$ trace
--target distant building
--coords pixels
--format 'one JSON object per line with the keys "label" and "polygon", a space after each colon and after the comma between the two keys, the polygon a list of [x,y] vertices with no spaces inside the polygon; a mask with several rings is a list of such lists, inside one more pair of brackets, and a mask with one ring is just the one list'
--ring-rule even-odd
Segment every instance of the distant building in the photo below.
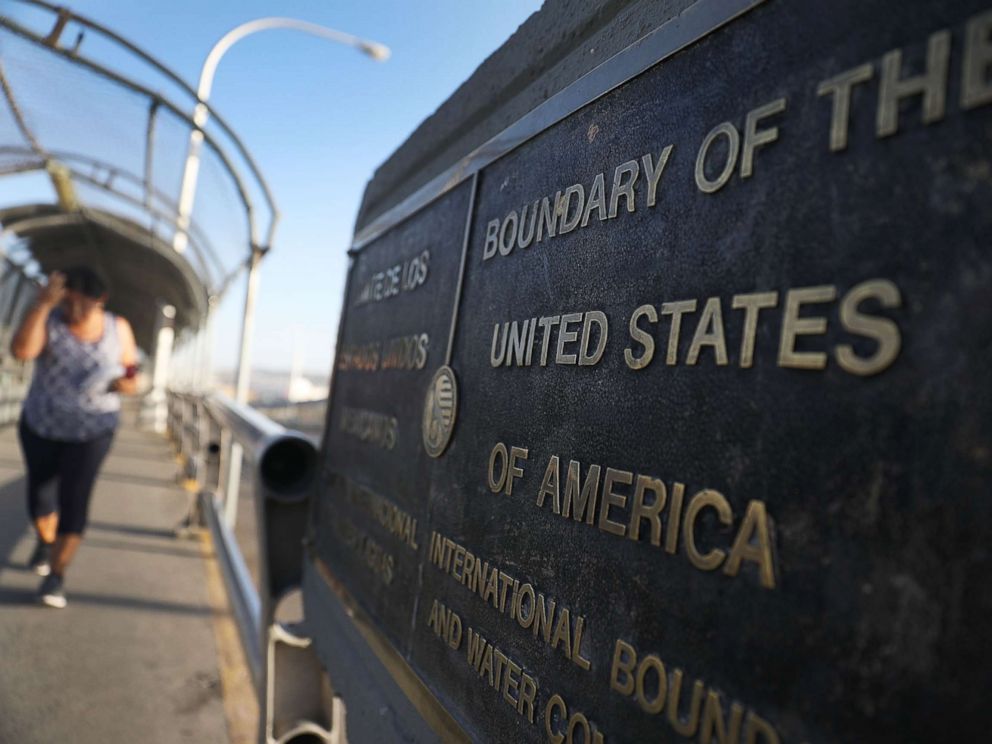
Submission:
{"label": "distant building", "polygon": [[299,374],[295,374],[290,377],[287,392],[287,400],[290,402],[306,402],[324,399],[328,397],[329,391],[329,387],[325,384],[317,384]]}

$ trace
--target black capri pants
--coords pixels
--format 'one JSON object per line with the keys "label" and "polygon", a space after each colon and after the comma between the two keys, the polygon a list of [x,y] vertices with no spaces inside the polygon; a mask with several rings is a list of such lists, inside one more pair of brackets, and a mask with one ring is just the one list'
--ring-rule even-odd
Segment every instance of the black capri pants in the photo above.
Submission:
{"label": "black capri pants", "polygon": [[[58,534],[82,534],[86,526],[90,497],[99,470],[109,450],[114,435],[113,431],[84,442],[64,442],[41,437],[28,427],[22,418],[19,424],[19,438],[27,468],[27,498],[29,515],[33,519],[49,515],[57,511],[59,515]],[[57,477],[59,482],[56,495],[53,488],[46,488]]]}

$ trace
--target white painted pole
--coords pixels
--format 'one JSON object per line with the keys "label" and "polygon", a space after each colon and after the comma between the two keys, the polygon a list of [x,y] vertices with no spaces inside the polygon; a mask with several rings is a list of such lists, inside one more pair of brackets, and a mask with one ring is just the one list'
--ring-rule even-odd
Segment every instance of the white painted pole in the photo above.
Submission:
{"label": "white painted pole", "polygon": [[166,429],[167,409],[167,400],[166,389],[169,381],[172,359],[172,353],[175,334],[174,328],[175,308],[170,305],[163,305],[160,309],[157,324],[156,338],[151,373],[151,388],[142,401],[142,411],[145,424],[158,433],[164,433]]}
{"label": "white painted pole", "polygon": [[[243,315],[238,363],[236,375],[235,400],[246,405],[249,401],[251,354],[255,309],[260,280],[259,267],[262,255],[260,250],[254,248],[249,266]],[[236,523],[243,454],[241,445],[232,441],[229,459],[224,507],[224,520],[232,530]]]}
{"label": "white painted pole", "polygon": [[[194,111],[193,119],[194,127],[190,135],[177,208],[177,229],[173,239],[173,248],[180,253],[184,252],[188,244],[188,231],[196,193],[203,133],[210,114],[207,104],[212,88],[214,75],[221,58],[235,43],[249,35],[266,30],[279,28],[299,31],[353,47],[377,61],[385,61],[391,54],[387,46],[316,24],[292,18],[270,17],[247,22],[236,27],[223,36],[209,52],[201,70],[197,94],[199,100]],[[251,344],[259,279],[258,266],[262,253],[258,246],[252,246],[241,334],[235,398],[239,403],[247,403],[250,388]],[[241,446],[233,443],[229,455],[225,486],[226,494],[224,519],[233,530],[236,521],[238,494],[243,453]]]}

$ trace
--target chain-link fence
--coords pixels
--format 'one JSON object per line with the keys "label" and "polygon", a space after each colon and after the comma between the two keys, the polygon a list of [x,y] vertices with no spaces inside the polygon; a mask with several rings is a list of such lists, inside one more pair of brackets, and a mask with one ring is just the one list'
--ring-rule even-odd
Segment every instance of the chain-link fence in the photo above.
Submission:
{"label": "chain-link fence", "polygon": [[[107,213],[142,228],[150,243],[179,246],[208,294],[219,295],[246,264],[253,246],[268,247],[277,213],[267,187],[248,153],[220,115],[212,111],[202,130],[202,145],[194,142],[194,111],[199,101],[193,88],[163,65],[104,27],[41,0],[7,0],[0,11],[0,219],[7,231],[18,229],[11,222],[9,208],[29,206],[22,199],[58,203],[63,213]],[[178,206],[180,187],[191,146],[198,153],[197,186],[188,225]],[[48,175],[50,193],[36,195],[24,189],[2,189],[3,181],[34,172]]]}
{"label": "chain-link fence", "polygon": [[0,254],[0,428],[16,421],[20,408],[20,402],[25,394],[30,380],[31,364],[16,360],[9,351],[11,338],[23,315],[36,296],[38,284],[28,268],[23,267],[10,258]]}

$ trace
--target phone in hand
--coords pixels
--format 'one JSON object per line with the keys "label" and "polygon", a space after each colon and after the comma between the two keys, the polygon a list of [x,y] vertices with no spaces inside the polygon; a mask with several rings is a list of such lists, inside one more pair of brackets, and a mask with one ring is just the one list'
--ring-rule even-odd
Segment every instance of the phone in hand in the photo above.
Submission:
{"label": "phone in hand", "polygon": [[108,392],[117,392],[119,389],[119,382],[122,380],[131,380],[136,377],[140,370],[140,366],[137,364],[132,364],[121,367],[122,373],[112,381],[111,381],[107,388]]}

